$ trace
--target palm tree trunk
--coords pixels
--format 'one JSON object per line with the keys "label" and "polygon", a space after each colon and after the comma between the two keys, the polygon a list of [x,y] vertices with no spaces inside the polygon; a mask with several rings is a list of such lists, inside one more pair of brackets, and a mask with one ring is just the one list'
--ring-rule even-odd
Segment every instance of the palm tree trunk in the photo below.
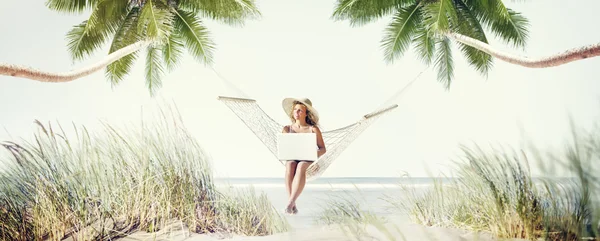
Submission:
{"label": "palm tree trunk", "polygon": [[600,43],[583,47],[581,48],[568,50],[562,53],[547,57],[537,58],[530,58],[523,56],[518,56],[503,52],[493,48],[491,45],[485,43],[467,36],[456,33],[449,32],[444,35],[449,38],[487,53],[494,57],[510,63],[530,68],[544,68],[553,67],[592,57],[600,56]]}
{"label": "palm tree trunk", "polygon": [[105,67],[121,58],[141,49],[149,45],[152,42],[146,41],[140,41],[118,50],[106,56],[105,58],[98,62],[78,70],[61,73],[46,72],[26,67],[0,63],[0,75],[4,75],[16,77],[20,77],[35,80],[42,82],[51,82],[55,83],[62,82],[68,82],[91,74]]}

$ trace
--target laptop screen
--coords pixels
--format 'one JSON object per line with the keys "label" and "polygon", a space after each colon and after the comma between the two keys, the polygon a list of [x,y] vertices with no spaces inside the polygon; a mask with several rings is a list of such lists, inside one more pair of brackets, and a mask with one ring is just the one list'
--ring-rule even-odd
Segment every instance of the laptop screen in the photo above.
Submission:
{"label": "laptop screen", "polygon": [[317,154],[316,133],[279,133],[277,138],[278,156],[278,160],[298,160],[315,161],[318,159]]}

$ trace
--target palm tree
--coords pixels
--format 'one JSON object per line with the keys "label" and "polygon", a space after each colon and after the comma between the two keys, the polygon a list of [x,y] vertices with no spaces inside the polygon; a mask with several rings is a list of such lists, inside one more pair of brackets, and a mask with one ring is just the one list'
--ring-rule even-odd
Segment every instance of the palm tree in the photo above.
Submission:
{"label": "palm tree", "polygon": [[379,19],[385,16],[391,15],[392,19],[385,31],[381,44],[384,51],[385,61],[390,63],[403,55],[412,44],[423,62],[429,66],[433,60],[438,72],[438,80],[444,84],[447,90],[450,86],[453,76],[453,55],[450,40],[454,40],[471,65],[485,77],[492,66],[492,56],[507,62],[531,68],[541,68],[557,66],[578,60],[596,56],[600,56],[600,44],[593,45],[571,50],[553,56],[535,59],[512,55],[495,49],[488,44],[488,37],[485,31],[491,31],[504,42],[515,47],[524,47],[528,37],[528,20],[519,13],[505,6],[501,0],[337,0],[332,19],[337,20],[349,20],[351,26],[361,26]]}
{"label": "palm tree", "polygon": [[147,87],[153,95],[161,85],[161,79],[165,72],[175,68],[185,50],[203,64],[211,64],[215,47],[201,18],[207,18],[230,25],[241,26],[245,20],[261,16],[253,0],[48,0],[47,5],[50,9],[63,13],[80,13],[91,10],[90,18],[73,27],[67,34],[69,52],[73,60],[78,61],[88,57],[107,43],[110,44],[109,53],[103,60],[78,70],[65,73],[51,73],[20,66],[0,64],[0,74],[27,78],[44,82],[66,82],[80,78],[106,67],[106,76],[113,85],[123,80],[130,70],[140,51],[145,49],[146,58],[145,77]]}

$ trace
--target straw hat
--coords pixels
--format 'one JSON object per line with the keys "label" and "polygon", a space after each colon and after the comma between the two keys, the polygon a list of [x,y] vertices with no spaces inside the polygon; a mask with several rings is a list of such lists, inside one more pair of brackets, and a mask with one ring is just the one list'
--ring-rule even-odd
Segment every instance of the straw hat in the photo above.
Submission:
{"label": "straw hat", "polygon": [[293,108],[293,105],[295,101],[297,101],[305,105],[306,106],[308,111],[312,113],[315,118],[314,122],[318,123],[319,119],[319,115],[317,111],[312,105],[312,103],[310,99],[306,98],[285,98],[282,102],[283,110],[284,108],[285,114],[289,116]]}

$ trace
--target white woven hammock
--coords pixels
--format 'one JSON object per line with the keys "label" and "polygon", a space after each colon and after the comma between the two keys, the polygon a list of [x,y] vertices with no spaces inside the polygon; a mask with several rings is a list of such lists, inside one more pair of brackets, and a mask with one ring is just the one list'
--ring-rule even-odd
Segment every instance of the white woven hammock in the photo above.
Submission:
{"label": "white woven hammock", "polygon": [[[362,119],[350,125],[333,130],[321,131],[327,152],[323,155],[307,169],[307,180],[313,180],[322,175],[329,166],[347,147],[352,142],[374,121],[386,113],[396,108],[398,105],[394,104],[385,108],[364,115]],[[255,135],[260,139],[273,155],[277,158],[277,144],[276,142],[277,134],[281,132],[284,125],[277,122],[262,110],[262,109],[255,100],[251,99],[220,96],[217,98],[221,101],[238,116]]]}
{"label": "white woven hammock", "polygon": [[[350,125],[331,130],[321,130],[327,152],[323,155],[307,169],[307,181],[311,181],[321,176],[329,166],[359,135],[376,120],[399,106],[396,104],[389,104],[401,95],[425,70],[423,70],[414,79],[401,89],[399,90],[386,101],[383,107],[365,115],[358,121]],[[266,113],[259,105],[255,99],[247,98],[246,94],[220,75],[216,70],[212,69],[219,77],[223,81],[232,89],[236,90],[239,96],[245,97],[218,96],[218,100],[222,102],[239,117],[254,134],[258,137],[274,156],[277,161],[277,134],[281,132],[284,125],[277,122]],[[284,165],[284,161],[279,161]]]}

